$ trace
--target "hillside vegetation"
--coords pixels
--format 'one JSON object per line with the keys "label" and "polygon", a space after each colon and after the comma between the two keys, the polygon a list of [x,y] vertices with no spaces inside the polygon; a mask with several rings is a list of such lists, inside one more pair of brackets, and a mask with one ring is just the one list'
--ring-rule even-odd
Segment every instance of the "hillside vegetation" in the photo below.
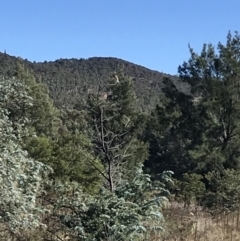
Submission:
{"label": "hillside vegetation", "polygon": [[59,60],[52,62],[34,63],[4,54],[0,58],[0,228],[1,240],[24,241],[66,241],[124,241],[163,240],[168,241],[197,240],[239,240],[240,200],[240,83],[240,35],[228,33],[226,44],[219,43],[216,48],[210,44],[204,44],[201,52],[197,53],[190,48],[190,59],[179,66],[179,77],[168,76],[121,60],[110,58],[94,58],[86,60]]}
{"label": "hillside vegetation", "polygon": [[138,106],[141,110],[148,111],[154,108],[159,98],[159,93],[161,93],[164,86],[163,79],[169,77],[179,90],[185,93],[189,93],[189,85],[180,80],[176,76],[172,76],[145,68],[141,66],[116,58],[98,58],[98,57],[86,59],[60,59],[52,62],[34,63],[18,58],[6,54],[0,53],[0,73],[9,76],[13,76],[18,62],[20,62],[30,70],[37,79],[45,83],[49,89],[51,98],[52,98],[58,107],[67,106],[71,108],[86,103],[87,95],[90,91],[95,91],[99,88],[99,83],[105,83],[112,75],[116,74],[123,73],[127,76],[132,78],[134,90],[138,98]]}

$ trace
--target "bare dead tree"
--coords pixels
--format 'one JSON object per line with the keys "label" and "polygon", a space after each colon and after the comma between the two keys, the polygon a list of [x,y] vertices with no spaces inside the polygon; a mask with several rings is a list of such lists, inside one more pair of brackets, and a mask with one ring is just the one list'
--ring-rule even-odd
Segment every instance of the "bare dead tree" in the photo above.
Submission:
{"label": "bare dead tree", "polygon": [[[130,118],[124,115],[122,119],[117,119],[114,113],[118,112],[119,107],[113,101],[109,101],[108,98],[101,98],[101,92],[99,87],[99,91],[95,95],[91,95],[91,105],[89,110],[91,117],[91,123],[93,127],[93,134],[91,138],[94,145],[95,153],[101,161],[104,166],[104,171],[97,169],[104,178],[110,191],[113,192],[117,183],[120,182],[121,177],[121,173],[127,172],[127,169],[125,168],[126,160],[130,155],[129,148],[131,147],[132,141],[130,130],[128,127],[131,120]],[[120,128],[116,128],[119,124]]]}

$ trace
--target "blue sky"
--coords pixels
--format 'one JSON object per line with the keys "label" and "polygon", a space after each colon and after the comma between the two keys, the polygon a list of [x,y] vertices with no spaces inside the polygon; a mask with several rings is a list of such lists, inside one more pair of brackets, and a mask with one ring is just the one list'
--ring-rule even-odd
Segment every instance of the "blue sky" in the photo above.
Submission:
{"label": "blue sky", "polygon": [[116,57],[156,70],[172,74],[177,74],[177,67],[189,58],[188,43],[197,51],[201,50],[203,43],[212,43],[216,46],[219,41],[225,42],[228,31],[234,32],[236,30],[240,32],[240,21],[239,17],[240,5],[240,0],[112,0],[0,0],[1,11],[0,18],[0,28],[1,32],[0,43],[0,51],[32,61],[51,61],[61,58]]}

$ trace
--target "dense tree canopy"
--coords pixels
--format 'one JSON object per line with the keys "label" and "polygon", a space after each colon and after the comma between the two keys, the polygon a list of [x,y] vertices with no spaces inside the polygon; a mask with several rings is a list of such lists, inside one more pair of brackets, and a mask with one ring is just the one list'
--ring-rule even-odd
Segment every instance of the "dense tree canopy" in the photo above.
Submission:
{"label": "dense tree canopy", "polygon": [[[240,164],[240,97],[240,35],[228,33],[226,44],[219,43],[216,48],[210,44],[204,44],[202,51],[198,54],[190,47],[190,58],[179,67],[179,84],[169,76],[164,76],[157,87],[155,80],[149,80],[148,85],[139,82],[140,87],[136,91],[136,75],[133,79],[125,74],[133,65],[126,66],[128,62],[116,69],[116,59],[113,65],[115,69],[110,68],[108,60],[101,59],[81,60],[72,60],[72,65],[66,60],[59,60],[48,65],[44,63],[34,64],[21,60],[10,62],[7,55],[1,56],[0,100],[0,234],[5,240],[22,241],[41,240],[56,241],[69,239],[75,241],[132,240],[152,240],[152,234],[157,232],[157,238],[162,237],[160,231],[164,227],[163,207],[171,190],[171,199],[179,204],[183,203],[186,209],[191,208],[193,203],[209,211],[211,215],[239,211],[240,207],[240,188],[239,184]],[[155,86],[156,90],[150,100],[150,90],[143,86]],[[91,74],[91,81],[87,84],[81,78]],[[141,79],[145,69],[141,68],[136,70]],[[191,86],[191,91],[182,91],[181,86]],[[69,83],[64,80],[71,71]],[[49,84],[50,90],[43,84],[42,79]],[[97,66],[90,63],[101,63]],[[143,95],[140,100],[139,93]],[[98,73],[103,73],[99,78]]]}
{"label": "dense tree canopy", "polygon": [[240,42],[240,36],[236,33],[233,37],[229,32],[226,45],[219,43],[216,51],[212,45],[204,45],[203,49],[200,55],[196,54],[191,48],[191,59],[183,64],[183,66],[179,68],[180,76],[188,81],[193,86],[192,91],[198,100],[198,107],[204,109],[204,115],[198,117],[204,124],[205,130],[202,136],[202,143],[196,148],[196,152],[192,152],[193,158],[197,158],[198,165],[200,169],[204,169],[208,171],[213,170],[222,170],[225,168],[239,168],[239,157],[240,151],[238,143],[239,141],[239,119],[240,115],[239,88],[239,76],[240,64],[239,60],[240,52],[239,46]]}

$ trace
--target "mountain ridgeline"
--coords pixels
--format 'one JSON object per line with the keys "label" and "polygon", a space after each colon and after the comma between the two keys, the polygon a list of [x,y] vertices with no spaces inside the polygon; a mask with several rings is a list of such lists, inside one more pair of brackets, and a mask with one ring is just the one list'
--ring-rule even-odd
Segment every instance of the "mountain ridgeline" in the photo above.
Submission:
{"label": "mountain ridgeline", "polygon": [[18,57],[14,57],[4,53],[0,53],[0,74],[6,76],[14,76],[18,63],[20,63],[33,73],[37,80],[45,83],[49,89],[51,98],[53,99],[57,107],[62,108],[62,107],[77,108],[85,103],[88,93],[92,91],[96,91],[102,83],[106,83],[111,76],[120,72],[132,78],[135,93],[137,97],[137,106],[141,111],[148,112],[153,109],[158,102],[160,94],[165,86],[164,79],[169,78],[180,92],[189,93],[191,89],[187,83],[180,80],[175,76],[169,75],[140,66],[121,59],[115,58],[95,57],[87,59],[61,59],[54,61],[46,62],[31,62]]}

